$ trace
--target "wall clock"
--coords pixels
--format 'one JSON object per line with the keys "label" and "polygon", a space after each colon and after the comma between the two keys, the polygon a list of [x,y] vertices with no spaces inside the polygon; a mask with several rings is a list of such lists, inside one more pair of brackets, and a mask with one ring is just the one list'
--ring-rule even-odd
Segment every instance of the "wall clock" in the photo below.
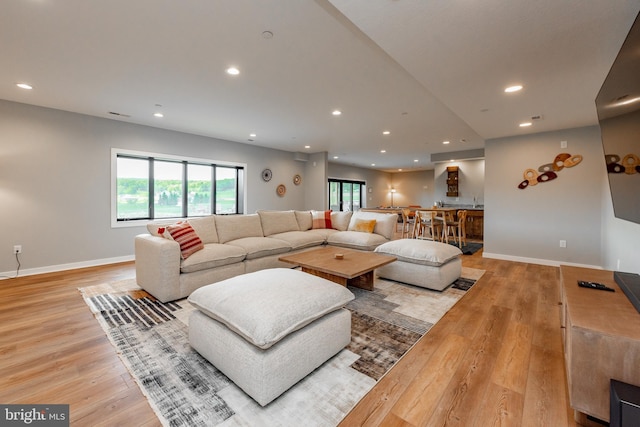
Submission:
{"label": "wall clock", "polygon": [[302,179],[301,175],[297,174],[293,176],[293,182],[296,186],[297,185],[301,184],[302,180]]}
{"label": "wall clock", "polygon": [[262,171],[262,179],[266,182],[270,181],[272,177],[272,171],[269,169],[267,168]]}
{"label": "wall clock", "polygon": [[283,197],[284,196],[286,192],[286,188],[285,185],[281,184],[277,187],[276,191],[277,195],[281,197]]}

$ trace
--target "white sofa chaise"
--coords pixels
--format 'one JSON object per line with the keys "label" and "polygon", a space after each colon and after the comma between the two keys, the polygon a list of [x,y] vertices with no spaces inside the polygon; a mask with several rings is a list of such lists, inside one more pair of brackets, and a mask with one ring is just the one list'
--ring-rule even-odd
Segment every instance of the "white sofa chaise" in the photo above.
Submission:
{"label": "white sofa chaise", "polygon": [[462,251],[457,247],[444,243],[418,239],[402,239],[384,243],[376,248],[375,252],[396,257],[397,261],[377,269],[377,273],[379,277],[439,291],[443,290],[460,277],[462,268]]}
{"label": "white sofa chaise", "polygon": [[[326,244],[370,251],[392,239],[397,219],[397,215],[366,212],[338,212],[292,211],[259,211],[255,214],[241,215],[216,215],[187,219],[188,224],[200,242],[195,251],[189,252],[166,230],[172,226],[164,222],[152,222],[147,227],[149,233],[135,236],[136,279],[139,286],[161,301],[165,302],[187,297],[197,288],[236,276],[269,268],[293,267],[278,260],[282,254],[303,251]],[[313,221],[320,214],[330,215],[330,228],[314,228],[323,221]]]}

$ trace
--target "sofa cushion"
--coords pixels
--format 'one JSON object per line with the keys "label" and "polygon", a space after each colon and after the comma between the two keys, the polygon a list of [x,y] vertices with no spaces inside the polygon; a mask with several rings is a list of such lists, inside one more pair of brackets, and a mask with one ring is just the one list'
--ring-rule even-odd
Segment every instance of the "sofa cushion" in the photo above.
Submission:
{"label": "sofa cushion", "polygon": [[385,243],[376,248],[375,252],[396,256],[398,260],[412,263],[433,266],[440,266],[448,262],[453,259],[462,255],[462,251],[457,247],[445,243],[416,239],[401,239]]}
{"label": "sofa cushion", "polygon": [[292,247],[287,241],[269,237],[247,237],[230,241],[225,244],[232,246],[231,245],[239,247],[245,251],[247,260],[285,253],[291,251]]}
{"label": "sofa cushion", "polygon": [[265,236],[292,231],[299,231],[299,228],[294,211],[273,211],[259,210],[257,212],[260,218],[262,229]]}
{"label": "sofa cushion", "polygon": [[360,219],[359,219],[355,221],[355,222],[352,229],[349,230],[351,231],[364,232],[369,233],[373,233],[374,229],[375,229],[376,221],[375,219],[368,220]]}
{"label": "sofa cushion", "polygon": [[348,230],[352,230],[355,226],[356,221],[363,219],[368,220],[375,219],[376,221],[374,233],[384,236],[386,239],[390,240],[393,238],[398,218],[397,214],[391,214],[357,211],[352,214]]}
{"label": "sofa cushion", "polygon": [[247,215],[218,215],[215,221],[219,242],[224,243],[234,240],[247,237],[262,237],[264,236],[261,224],[260,217],[256,214],[251,214]]}
{"label": "sofa cushion", "polygon": [[204,248],[204,246],[201,240],[195,231],[189,223],[185,221],[172,225],[168,225],[166,229],[172,239],[179,243],[182,259],[186,259],[196,252]]}
{"label": "sofa cushion", "polygon": [[336,211],[331,213],[331,228],[341,231],[347,231],[353,212],[351,211]]}
{"label": "sofa cushion", "polygon": [[354,299],[354,295],[345,287],[322,278],[291,269],[278,268],[262,270],[254,273],[245,274],[197,289],[189,297],[188,301],[205,314],[223,324],[257,347],[267,349],[294,331],[300,329],[317,319],[344,306],[348,302]]}
{"label": "sofa cushion", "polygon": [[327,237],[327,243],[330,245],[350,248],[369,251],[373,251],[378,246],[389,241],[389,240],[379,234],[371,233],[366,233],[355,231],[344,231],[338,232],[332,234]]}
{"label": "sofa cushion", "polygon": [[171,221],[155,221],[147,223],[146,227],[149,233],[150,234],[157,237],[161,237],[170,238],[170,235],[166,231],[166,226],[176,223]]}
{"label": "sofa cushion", "polygon": [[312,229],[332,229],[331,215],[331,211],[312,211]]}
{"label": "sofa cushion", "polygon": [[216,229],[215,222],[215,215],[209,215],[204,217],[197,217],[189,218],[188,221],[191,225],[202,241],[205,245],[209,243],[218,243],[219,241]]}
{"label": "sofa cushion", "polygon": [[236,246],[213,243],[205,244],[203,249],[195,253],[186,259],[182,261],[180,269],[181,273],[189,273],[241,262],[245,259],[246,253],[242,248]]}
{"label": "sofa cushion", "polygon": [[291,245],[292,250],[296,250],[321,245],[326,242],[326,236],[322,234],[314,232],[310,230],[308,231],[293,231],[271,235],[270,237],[286,241]]}
{"label": "sofa cushion", "polygon": [[312,229],[304,232],[307,234],[312,235],[318,236],[316,237],[323,239],[324,242],[326,242],[329,236],[336,233],[339,233],[339,231],[334,229]]}
{"label": "sofa cushion", "polygon": [[300,231],[304,231],[309,230],[312,228],[312,218],[311,211],[295,211],[296,220],[297,220],[299,228]]}

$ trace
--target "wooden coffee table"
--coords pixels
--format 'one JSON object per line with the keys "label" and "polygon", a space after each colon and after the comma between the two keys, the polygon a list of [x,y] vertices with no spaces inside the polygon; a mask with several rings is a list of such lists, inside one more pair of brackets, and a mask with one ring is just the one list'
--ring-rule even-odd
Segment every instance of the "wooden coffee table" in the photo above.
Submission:
{"label": "wooden coffee table", "polygon": [[[392,256],[337,247],[328,246],[322,248],[280,257],[279,260],[285,262],[301,266],[304,272],[327,279],[344,286],[353,286],[373,291],[374,273],[375,269],[395,261],[397,258]],[[343,254],[343,259],[336,259],[335,254]]]}

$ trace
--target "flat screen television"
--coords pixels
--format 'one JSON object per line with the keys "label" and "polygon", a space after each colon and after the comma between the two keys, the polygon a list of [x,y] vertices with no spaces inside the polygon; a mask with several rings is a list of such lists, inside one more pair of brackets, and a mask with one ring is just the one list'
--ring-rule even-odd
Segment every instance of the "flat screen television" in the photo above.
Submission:
{"label": "flat screen television", "polygon": [[638,14],[596,98],[596,105],[600,127],[615,217],[640,224],[640,14]]}
{"label": "flat screen television", "polygon": [[610,381],[610,427],[638,427],[640,424],[640,387],[635,386],[612,379]]}

